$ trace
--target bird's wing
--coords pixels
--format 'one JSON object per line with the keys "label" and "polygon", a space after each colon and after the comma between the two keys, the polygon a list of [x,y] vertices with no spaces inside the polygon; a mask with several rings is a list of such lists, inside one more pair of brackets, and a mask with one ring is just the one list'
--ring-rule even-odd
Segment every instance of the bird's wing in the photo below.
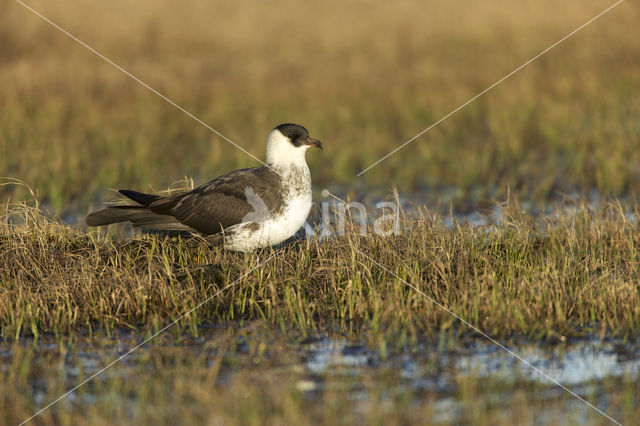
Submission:
{"label": "bird's wing", "polygon": [[[215,234],[233,225],[240,223],[250,214],[256,210],[256,203],[266,207],[270,214],[274,214],[283,201],[280,191],[280,176],[268,167],[262,167],[238,170],[219,177],[187,193],[178,194],[174,197],[167,197],[150,204],[149,209],[160,214],[169,214],[173,216],[181,223],[207,235]],[[254,195],[259,203],[251,199]]]}

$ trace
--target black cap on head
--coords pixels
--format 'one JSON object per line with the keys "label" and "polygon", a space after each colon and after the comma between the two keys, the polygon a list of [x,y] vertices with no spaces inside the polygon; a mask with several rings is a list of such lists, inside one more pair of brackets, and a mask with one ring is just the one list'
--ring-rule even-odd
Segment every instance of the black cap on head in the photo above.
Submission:
{"label": "black cap on head", "polygon": [[298,147],[305,144],[309,138],[309,133],[305,127],[296,124],[288,123],[283,123],[274,128],[275,130],[279,130],[283,135],[289,138],[291,142],[294,146]]}

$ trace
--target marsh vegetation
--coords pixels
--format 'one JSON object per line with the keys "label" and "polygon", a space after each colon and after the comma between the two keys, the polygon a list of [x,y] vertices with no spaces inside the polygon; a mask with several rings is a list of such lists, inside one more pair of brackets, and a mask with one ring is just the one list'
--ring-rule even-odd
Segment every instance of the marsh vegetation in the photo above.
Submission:
{"label": "marsh vegetation", "polygon": [[[241,6],[228,0],[188,5],[163,0],[150,5],[118,1],[83,5],[36,0],[28,4],[261,159],[267,132],[281,121],[300,122],[326,144],[324,154],[309,158],[318,201],[322,188],[368,207],[397,189],[402,200],[401,231],[390,235],[360,232],[357,222],[347,222],[341,235],[320,240],[311,238],[246,255],[208,248],[199,239],[130,233],[125,227],[89,232],[79,221],[88,211],[114,197],[103,188],[163,189],[187,176],[198,184],[233,169],[256,165],[252,159],[11,0],[0,0],[0,176],[11,178],[0,182],[0,201],[5,208],[0,226],[0,421],[16,424],[175,321],[171,327],[33,420],[39,424],[120,423],[329,424],[343,423],[400,424],[425,422],[490,424],[537,423],[608,423],[608,419],[558,387],[490,351],[500,351],[450,312],[552,373],[576,393],[624,424],[638,419],[638,333],[640,326],[640,238],[636,195],[640,186],[640,39],[636,35],[640,9],[633,1],[624,3],[361,177],[354,175],[612,4],[602,1],[558,2],[337,2],[251,1]],[[582,364],[573,377],[561,374]]]}
{"label": "marsh vegetation", "polygon": [[[329,2],[300,5],[292,0],[281,0],[277,4],[254,1],[241,6],[226,0],[188,7],[164,0],[152,6],[119,1],[79,8],[74,3],[33,2],[33,7],[261,159],[267,132],[280,122],[301,123],[326,144],[324,155],[309,159],[316,189],[350,192],[355,200],[374,190],[385,192],[393,185],[408,196],[419,190],[432,202],[478,207],[504,199],[508,190],[540,204],[563,193],[598,191],[603,196],[623,197],[640,189],[638,137],[640,39],[634,35],[640,12],[635,2],[626,2],[551,51],[377,167],[356,179],[354,175],[609,6],[609,2],[598,0],[575,2],[496,1],[486,4],[469,1],[441,4],[409,0],[397,3]],[[3,48],[0,66],[0,170],[4,176],[20,178],[38,191],[41,201],[58,213],[83,211],[107,198],[103,188],[162,189],[187,175],[200,183],[229,170],[256,165],[255,161],[19,5],[7,0],[2,3],[0,32]],[[0,199],[24,200],[29,194],[21,187],[1,187]],[[449,190],[444,201],[439,192]]]}
{"label": "marsh vegetation", "polygon": [[[12,212],[12,225],[3,224],[0,234],[0,324],[2,328],[6,384],[15,390],[6,393],[4,409],[11,418],[21,418],[123,354],[127,358],[71,399],[51,409],[40,421],[47,423],[130,419],[169,423],[186,415],[194,422],[213,417],[228,423],[354,422],[359,414],[370,421],[416,422],[435,417],[444,422],[509,423],[542,419],[535,410],[543,410],[552,418],[580,419],[599,422],[605,418],[539,377],[535,380],[513,365],[498,375],[490,363],[474,357],[483,351],[471,350],[470,369],[460,367],[460,352],[485,340],[447,310],[515,349],[524,342],[539,342],[540,369],[550,368],[548,348],[568,351],[572,342],[593,341],[597,355],[604,344],[613,358],[613,372],[597,358],[572,382],[584,396],[620,420],[637,416],[637,349],[634,344],[640,323],[638,212],[624,210],[620,204],[594,209],[579,203],[545,218],[529,216],[516,203],[503,206],[501,222],[481,227],[462,221],[447,226],[441,217],[424,212],[403,223],[400,236],[361,235],[359,226],[350,227],[342,238],[302,241],[248,255],[207,248],[200,240],[147,235],[123,239],[109,234],[80,232],[28,208]],[[327,340],[347,343],[336,355],[327,350],[324,368],[317,371],[308,345]],[[127,351],[178,319],[173,325],[133,354]],[[565,362],[586,362],[581,351]],[[353,412],[354,397],[362,413]],[[597,368],[603,369],[602,375],[589,376]],[[173,406],[159,412],[153,407]]]}

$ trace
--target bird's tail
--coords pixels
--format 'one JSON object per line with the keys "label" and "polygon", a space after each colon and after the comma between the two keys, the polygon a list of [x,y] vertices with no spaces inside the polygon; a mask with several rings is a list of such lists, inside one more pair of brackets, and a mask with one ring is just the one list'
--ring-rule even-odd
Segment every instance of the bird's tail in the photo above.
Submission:
{"label": "bird's tail", "polygon": [[87,216],[85,221],[88,226],[100,226],[129,221],[136,227],[161,231],[185,231],[192,232],[196,230],[177,221],[173,216],[155,213],[142,206],[111,206],[106,208],[92,213]]}
{"label": "bird's tail", "polygon": [[120,193],[143,206],[148,206],[155,201],[159,200],[162,196],[154,194],[148,194],[135,191],[131,190],[119,190]]}
{"label": "bird's tail", "polygon": [[91,213],[86,217],[85,221],[88,226],[101,226],[116,223],[129,221],[136,222],[144,221],[148,216],[158,216],[145,207],[141,206],[111,206],[104,209]]}
{"label": "bird's tail", "polygon": [[164,197],[152,194],[148,194],[127,190],[118,191],[141,205],[126,205],[110,206],[104,209],[91,213],[86,217],[85,222],[88,226],[100,226],[129,221],[135,226],[138,227],[163,231],[195,231],[192,228],[179,222],[176,218],[169,214],[161,214],[150,210],[149,207],[153,202]]}

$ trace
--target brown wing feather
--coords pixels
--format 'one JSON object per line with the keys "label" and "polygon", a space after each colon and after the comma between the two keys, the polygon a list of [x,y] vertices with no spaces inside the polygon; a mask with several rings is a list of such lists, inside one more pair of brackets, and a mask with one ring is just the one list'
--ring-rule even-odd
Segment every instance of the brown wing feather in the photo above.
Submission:
{"label": "brown wing feather", "polygon": [[175,217],[179,222],[204,234],[209,235],[218,233],[230,226],[240,223],[245,215],[254,211],[253,207],[247,202],[245,190],[248,186],[261,199],[272,214],[276,213],[278,206],[282,205],[282,196],[279,191],[280,187],[280,176],[268,167],[264,167],[238,170],[219,177],[189,192],[163,198],[152,203],[147,207],[152,211],[159,214],[168,214]]}

